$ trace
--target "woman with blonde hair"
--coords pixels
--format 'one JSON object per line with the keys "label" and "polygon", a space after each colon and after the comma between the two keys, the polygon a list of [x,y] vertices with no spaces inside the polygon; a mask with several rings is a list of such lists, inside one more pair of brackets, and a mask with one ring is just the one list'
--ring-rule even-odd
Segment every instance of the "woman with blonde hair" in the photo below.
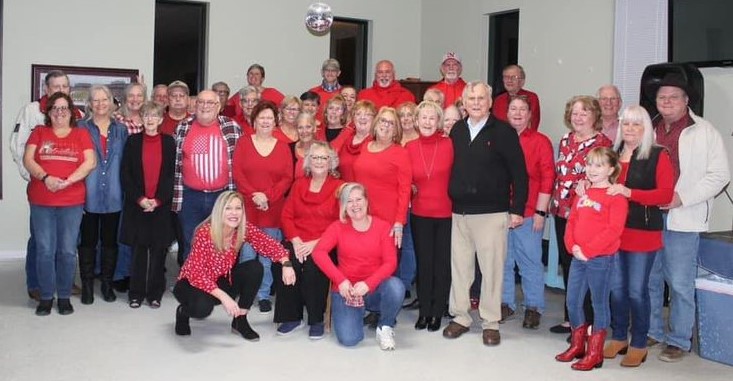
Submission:
{"label": "woman with blonde hair", "polygon": [[240,334],[246,341],[259,341],[259,334],[252,329],[247,319],[247,315],[252,304],[263,276],[263,266],[255,259],[237,264],[238,253],[244,243],[249,243],[260,254],[283,265],[282,282],[288,285],[295,283],[295,275],[286,250],[277,242],[247,220],[242,195],[234,191],[225,191],[219,195],[213,207],[211,215],[196,228],[192,241],[191,252],[181,271],[173,293],[180,304],[176,311],[175,334],[180,335],[191,335],[191,330],[189,321],[190,317],[201,319],[208,317],[212,312],[215,305],[221,304],[226,313],[233,318],[231,325],[234,332]]}

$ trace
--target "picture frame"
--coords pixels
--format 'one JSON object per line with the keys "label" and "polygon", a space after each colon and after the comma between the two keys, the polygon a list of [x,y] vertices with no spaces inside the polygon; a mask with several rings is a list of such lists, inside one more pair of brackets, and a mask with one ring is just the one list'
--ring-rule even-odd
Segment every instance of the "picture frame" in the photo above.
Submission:
{"label": "picture frame", "polygon": [[35,101],[41,98],[44,94],[44,80],[46,75],[53,70],[59,70],[68,75],[71,87],[70,94],[74,102],[75,106],[83,108],[88,98],[89,88],[93,85],[105,85],[109,87],[116,99],[122,101],[125,87],[129,84],[137,82],[139,70],[135,69],[102,68],[98,67],[63,66],[57,65],[32,64],[31,70],[32,74],[31,85],[31,101]]}

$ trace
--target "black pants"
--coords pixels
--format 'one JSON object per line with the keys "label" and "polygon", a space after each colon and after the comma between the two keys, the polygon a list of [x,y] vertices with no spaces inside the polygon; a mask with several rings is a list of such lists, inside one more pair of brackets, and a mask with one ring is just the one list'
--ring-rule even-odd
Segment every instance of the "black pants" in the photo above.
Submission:
{"label": "black pants", "polygon": [[103,282],[111,282],[115,271],[118,252],[118,232],[121,212],[99,214],[97,213],[84,212],[81,223],[80,234],[79,254],[80,258],[79,264],[82,279],[92,279],[96,260],[96,254],[98,245],[101,240],[101,273]]}
{"label": "black pants", "polygon": [[419,315],[427,317],[442,317],[448,303],[451,281],[451,218],[436,218],[422,217],[411,214],[411,227],[416,256],[417,268],[417,295],[420,302]]}
{"label": "black pants", "polygon": [[290,253],[290,259],[293,264],[293,268],[296,274],[296,284],[287,286],[282,281],[282,266],[278,263],[272,264],[273,278],[276,295],[274,321],[278,323],[303,320],[303,306],[308,311],[308,325],[323,323],[329,285],[329,280],[316,265],[311,255],[301,264],[295,256],[292,243],[288,242],[284,245]]}
{"label": "black pants", "polygon": [[132,263],[130,276],[129,295],[130,300],[138,300],[147,299],[148,302],[155,301],[160,301],[165,290],[165,281],[164,268],[167,251],[167,247],[154,247],[135,245],[133,249]]}
{"label": "black pants", "polygon": [[[249,309],[253,302],[262,279],[263,273],[263,268],[257,259],[237,264],[231,271],[231,284],[227,276],[222,276],[217,281],[218,287],[234,299],[239,297],[238,304],[240,308]],[[184,311],[191,317],[201,319],[208,317],[212,313],[214,306],[221,304],[218,299],[212,295],[191,285],[187,279],[182,279],[177,282],[173,292],[179,303],[184,307]]]}
{"label": "black pants", "polygon": [[[569,254],[565,245],[564,240],[567,222],[567,219],[561,217],[555,216],[555,228],[558,250],[559,261],[562,268],[563,276],[563,284],[566,291],[567,291],[570,267],[573,256]],[[592,324],[594,315],[590,296],[590,292],[588,292],[585,297],[583,306],[586,322]],[[564,305],[564,321],[569,321],[568,311],[566,302]]]}

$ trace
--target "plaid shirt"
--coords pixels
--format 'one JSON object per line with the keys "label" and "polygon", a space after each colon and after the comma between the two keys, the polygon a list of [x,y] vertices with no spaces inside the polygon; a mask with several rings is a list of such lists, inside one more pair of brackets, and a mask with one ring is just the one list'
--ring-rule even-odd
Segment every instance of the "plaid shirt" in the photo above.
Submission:
{"label": "plaid shirt", "polygon": [[[174,192],[172,206],[173,212],[180,212],[183,200],[183,183],[181,170],[183,157],[183,143],[196,118],[195,115],[181,121],[176,130],[175,138],[176,142],[176,155],[174,179]],[[232,170],[233,156],[236,144],[241,135],[241,130],[239,125],[233,120],[228,117],[219,115],[218,120],[223,136],[227,143],[227,153],[228,173],[229,177],[227,190],[235,190]]]}

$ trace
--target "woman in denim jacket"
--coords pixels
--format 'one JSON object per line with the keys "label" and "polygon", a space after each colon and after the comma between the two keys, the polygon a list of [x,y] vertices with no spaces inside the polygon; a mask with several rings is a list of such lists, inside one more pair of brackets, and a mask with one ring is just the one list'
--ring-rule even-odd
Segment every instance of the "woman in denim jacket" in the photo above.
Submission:
{"label": "woman in denim jacket", "polygon": [[81,304],[92,304],[94,300],[94,289],[93,285],[96,253],[96,249],[101,239],[101,291],[105,301],[112,302],[117,299],[112,287],[112,279],[115,269],[118,251],[117,237],[122,204],[122,191],[120,179],[120,168],[123,151],[128,135],[127,127],[113,118],[114,105],[112,92],[106,86],[96,85],[90,88],[88,102],[86,107],[88,117],[80,122],[78,126],[89,131],[94,147],[97,162],[97,166],[86,179],[86,198],[80,231],[79,258],[79,265],[82,284]]}

